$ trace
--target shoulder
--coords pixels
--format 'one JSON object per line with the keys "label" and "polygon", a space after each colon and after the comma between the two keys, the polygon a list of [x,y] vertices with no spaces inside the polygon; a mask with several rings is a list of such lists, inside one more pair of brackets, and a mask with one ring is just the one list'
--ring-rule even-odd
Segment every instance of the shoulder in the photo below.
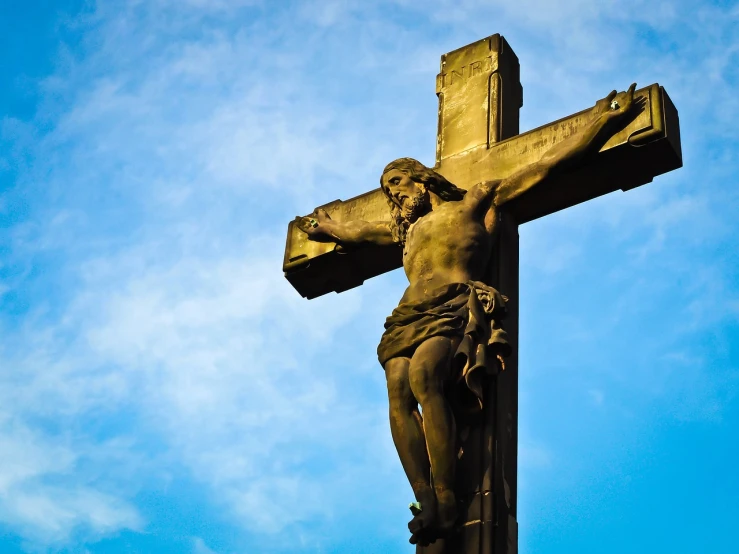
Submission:
{"label": "shoulder", "polygon": [[483,181],[476,184],[469,189],[464,200],[466,202],[475,204],[489,198],[498,188],[502,180],[490,180],[488,181]]}
{"label": "shoulder", "polygon": [[481,193],[486,194],[492,191],[496,190],[502,181],[499,179],[494,180],[490,180],[479,182],[469,189],[468,194],[472,193],[479,194]]}

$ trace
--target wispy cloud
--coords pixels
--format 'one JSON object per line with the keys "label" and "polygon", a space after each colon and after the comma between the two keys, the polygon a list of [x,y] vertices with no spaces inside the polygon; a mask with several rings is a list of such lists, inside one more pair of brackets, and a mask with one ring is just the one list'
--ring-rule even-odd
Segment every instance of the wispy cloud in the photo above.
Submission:
{"label": "wispy cloud", "polygon": [[[85,476],[82,472],[93,457],[86,454],[85,449],[76,438],[55,438],[25,425],[18,415],[4,418],[0,433],[0,449],[3,453],[0,476],[0,519],[27,539],[29,548],[34,550],[50,545],[60,547],[69,542],[74,532],[76,540],[93,541],[111,532],[124,528],[138,531],[143,529],[144,521],[136,508],[127,500],[120,497],[112,485],[95,479],[95,472]],[[96,446],[106,451],[110,461],[117,446],[101,443]]]}

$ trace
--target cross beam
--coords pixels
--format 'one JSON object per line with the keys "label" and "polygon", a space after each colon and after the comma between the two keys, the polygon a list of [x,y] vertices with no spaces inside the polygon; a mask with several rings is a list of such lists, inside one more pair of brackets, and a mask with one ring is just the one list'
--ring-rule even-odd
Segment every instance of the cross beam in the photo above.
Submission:
{"label": "cross beam", "polygon": [[[487,281],[510,298],[505,324],[513,350],[505,371],[489,382],[484,394],[484,409],[481,418],[461,426],[458,439],[460,458],[457,466],[455,490],[464,524],[456,535],[427,547],[417,547],[417,554],[515,554],[517,550],[516,495],[517,491],[518,341],[518,225],[616,190],[627,190],[648,183],[656,176],[682,166],[677,112],[663,88],[656,84],[637,91],[636,95],[645,98],[645,109],[612,138],[589,163],[540,188],[535,188],[507,205]],[[494,35],[442,56],[436,90],[439,100],[436,164],[434,168],[460,187],[467,188],[481,181],[503,178],[538,160],[545,151],[585,127],[592,117],[591,108],[518,136],[519,111],[522,101],[518,59],[502,36]],[[331,243],[310,242],[292,221],[289,226],[284,265],[285,276],[302,295],[310,299],[333,291],[339,292],[358,286],[366,279],[401,266],[402,252],[398,247],[367,247],[346,251]],[[380,221],[389,219],[389,208],[379,188],[346,201],[338,200],[322,206],[338,221],[357,220]]]}
{"label": "cross beam", "polygon": [[[502,178],[539,159],[542,154],[586,125],[593,115],[591,108],[517,136],[518,130],[518,108],[522,103],[517,59],[503,37],[494,35],[443,56],[437,82],[439,105],[436,163],[434,168],[459,187],[468,188],[478,182]],[[626,191],[652,181],[653,177],[680,167],[682,162],[677,111],[663,88],[655,84],[635,92],[646,99],[646,109],[608,142],[592,161],[545,187],[535,188],[508,206],[507,211],[521,224],[619,189]],[[309,241],[292,221],[289,225],[283,268],[286,277],[301,294],[310,299],[332,291],[341,292],[360,285],[367,279],[402,266],[402,257],[399,247],[365,248],[351,252],[337,251],[335,244]],[[386,202],[379,188],[346,201],[338,200],[322,205],[338,222],[353,219],[380,221],[390,218]]]}

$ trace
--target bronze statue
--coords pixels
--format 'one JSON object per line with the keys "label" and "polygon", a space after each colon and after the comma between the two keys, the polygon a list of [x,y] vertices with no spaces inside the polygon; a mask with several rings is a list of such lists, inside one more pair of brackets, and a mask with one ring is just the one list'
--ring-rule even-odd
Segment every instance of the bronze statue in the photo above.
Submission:
{"label": "bronze statue", "polygon": [[391,432],[398,454],[417,501],[409,526],[411,544],[427,545],[452,531],[458,518],[454,487],[456,431],[455,420],[481,408],[483,377],[505,369],[504,359],[511,351],[501,321],[505,314],[506,297],[485,282],[487,267],[495,255],[493,246],[501,212],[509,202],[535,187],[546,187],[548,180],[597,153],[611,136],[623,126],[625,118],[641,108],[642,102],[634,97],[634,84],[622,96],[614,91],[596,104],[590,124],[550,149],[540,159],[504,179],[481,182],[466,191],[457,187],[437,172],[410,158],[401,158],[386,166],[380,180],[392,214],[390,222],[353,221],[344,223],[335,222],[325,210],[317,210],[312,216],[301,218],[299,226],[314,241],[332,241],[346,247],[362,244],[403,245],[403,265],[409,284],[398,306],[387,320],[377,354],[387,377]]}

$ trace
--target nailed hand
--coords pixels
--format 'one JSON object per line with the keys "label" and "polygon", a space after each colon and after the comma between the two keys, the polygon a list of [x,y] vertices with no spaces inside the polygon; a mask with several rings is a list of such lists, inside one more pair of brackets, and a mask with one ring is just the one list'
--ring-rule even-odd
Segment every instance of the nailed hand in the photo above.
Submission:
{"label": "nailed hand", "polygon": [[635,98],[634,94],[637,83],[632,83],[627,92],[618,93],[615,89],[604,98],[596,103],[596,109],[599,115],[612,121],[619,120],[626,115],[637,111],[641,112],[644,108],[646,104],[646,97],[640,96]]}
{"label": "nailed hand", "polygon": [[327,238],[330,234],[328,228],[327,228],[331,221],[332,221],[326,210],[318,208],[314,212],[314,213],[309,216],[295,218],[299,229],[307,234],[311,239],[315,240],[323,238]]}

